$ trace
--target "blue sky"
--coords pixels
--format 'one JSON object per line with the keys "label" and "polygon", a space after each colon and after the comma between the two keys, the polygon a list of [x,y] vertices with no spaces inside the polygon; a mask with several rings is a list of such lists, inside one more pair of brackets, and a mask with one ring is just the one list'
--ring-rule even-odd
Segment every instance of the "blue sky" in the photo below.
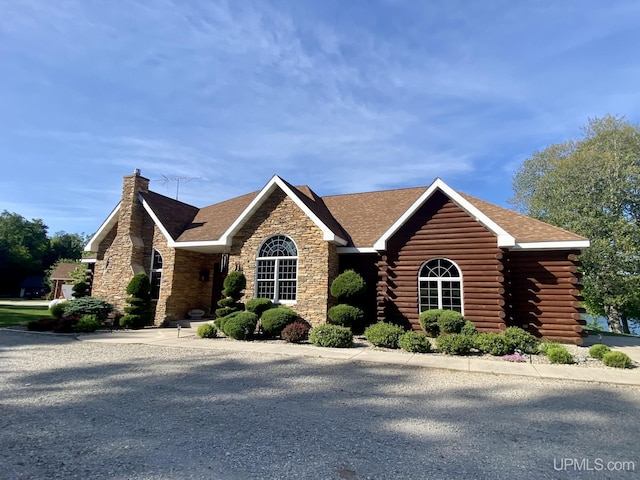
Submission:
{"label": "blue sky", "polygon": [[456,189],[503,206],[511,195],[512,174],[532,152],[580,134],[588,119],[609,114],[625,115],[633,124],[640,121],[640,63],[636,57],[640,42],[640,1],[534,1],[292,0],[272,1],[226,0],[116,0],[105,2],[86,0],[0,0],[0,156],[4,168],[0,181],[0,209],[43,220],[51,232],[93,233],[119,200],[122,177],[139,167],[157,192],[174,197],[177,185],[162,178],[192,177],[180,184],[180,200],[200,207],[260,188],[276,173],[295,185],[307,184],[320,195],[427,185],[437,176]]}

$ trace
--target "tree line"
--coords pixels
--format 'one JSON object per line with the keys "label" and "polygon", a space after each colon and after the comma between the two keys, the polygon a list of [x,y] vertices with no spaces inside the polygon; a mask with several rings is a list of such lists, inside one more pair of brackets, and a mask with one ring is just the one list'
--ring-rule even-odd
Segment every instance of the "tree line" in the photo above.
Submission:
{"label": "tree line", "polygon": [[48,228],[41,219],[28,220],[17,213],[12,213],[5,210],[0,215],[0,295],[9,296],[16,296],[19,292],[21,283],[29,276],[45,276],[47,270],[62,259],[77,260],[81,259],[84,246],[89,237],[83,234],[69,233],[63,231],[57,232],[51,236],[48,235]]}

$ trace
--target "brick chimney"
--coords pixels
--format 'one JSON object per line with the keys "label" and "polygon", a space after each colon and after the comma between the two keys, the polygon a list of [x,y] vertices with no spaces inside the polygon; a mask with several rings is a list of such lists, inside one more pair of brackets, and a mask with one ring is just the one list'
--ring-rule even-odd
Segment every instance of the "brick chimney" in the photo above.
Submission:
{"label": "brick chimney", "polygon": [[144,272],[143,262],[144,258],[143,228],[145,215],[144,207],[139,200],[139,194],[148,192],[149,183],[149,179],[142,177],[139,169],[136,169],[132,175],[124,176],[118,228],[121,233],[129,237],[132,250],[131,251],[130,262],[133,273]]}

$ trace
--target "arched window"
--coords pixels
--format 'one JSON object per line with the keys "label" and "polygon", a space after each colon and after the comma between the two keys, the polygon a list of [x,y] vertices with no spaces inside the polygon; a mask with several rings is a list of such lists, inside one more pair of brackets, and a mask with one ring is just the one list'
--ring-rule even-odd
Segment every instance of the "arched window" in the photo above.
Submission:
{"label": "arched window", "polygon": [[160,296],[160,291],[162,272],[163,263],[161,254],[156,250],[154,249],[152,253],[152,262],[150,272],[151,294],[152,300],[158,300]]}
{"label": "arched window", "polygon": [[462,277],[459,269],[452,261],[442,258],[438,258],[427,261],[422,267],[419,273],[419,304],[420,312],[431,309],[445,309],[452,310],[463,313],[462,289]]}
{"label": "arched window", "polygon": [[256,286],[255,297],[260,298],[269,298],[275,303],[296,301],[297,283],[297,267],[298,255],[296,246],[292,239],[284,235],[276,235],[267,239],[261,246],[258,252],[256,267]]}

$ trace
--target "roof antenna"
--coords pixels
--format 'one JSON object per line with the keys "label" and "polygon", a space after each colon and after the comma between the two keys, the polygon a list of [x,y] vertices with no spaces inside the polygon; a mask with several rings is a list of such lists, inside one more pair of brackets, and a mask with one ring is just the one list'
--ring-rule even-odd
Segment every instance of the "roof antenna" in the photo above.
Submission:
{"label": "roof antenna", "polygon": [[162,181],[162,185],[167,185],[172,182],[176,182],[176,195],[175,199],[178,200],[180,182],[183,181],[189,181],[202,178],[203,177],[169,177],[165,175],[162,175],[163,179]]}

